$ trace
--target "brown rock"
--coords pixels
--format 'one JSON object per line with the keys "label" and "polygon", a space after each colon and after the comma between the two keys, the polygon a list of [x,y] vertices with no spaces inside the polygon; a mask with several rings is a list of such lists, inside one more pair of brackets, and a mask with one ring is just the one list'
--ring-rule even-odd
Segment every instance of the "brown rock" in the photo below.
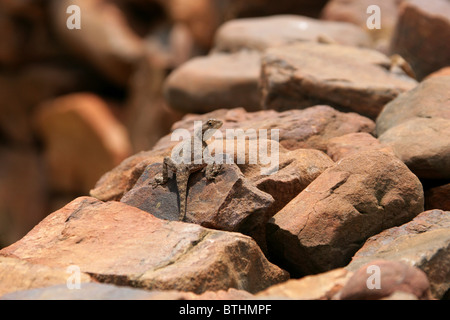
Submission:
{"label": "brown rock", "polygon": [[147,166],[154,163],[162,162],[165,156],[170,154],[170,153],[142,151],[124,160],[116,167],[110,171],[106,172],[97,182],[94,188],[89,191],[91,196],[103,201],[119,201],[125,193],[131,189],[144,171]]}
{"label": "brown rock", "polygon": [[425,209],[427,210],[436,209],[440,209],[446,211],[450,211],[450,183],[440,186],[434,187],[430,189],[425,191]]}
{"label": "brown rock", "polygon": [[319,274],[318,275],[306,276],[300,279],[291,279],[282,283],[274,285],[258,293],[255,297],[262,299],[284,299],[307,300],[331,300],[342,288],[352,274],[352,273],[342,268],[341,268]]}
{"label": "brown rock", "polygon": [[[199,224],[205,227],[221,230],[240,232],[251,236],[265,249],[265,225],[270,217],[268,210],[274,200],[270,195],[261,191],[246,180],[236,165],[232,164],[224,164],[222,172],[217,176],[214,182],[207,181],[203,172],[198,172],[191,175],[188,185],[186,216],[185,221]],[[171,220],[178,220],[180,215],[179,200],[181,196],[178,192],[175,179],[170,179],[166,185],[153,188],[151,184],[156,174],[162,172],[162,163],[148,166],[132,189],[123,196],[122,202],[150,213],[159,218]]]}
{"label": "brown rock", "polygon": [[379,138],[380,142],[384,145],[392,148],[396,156],[400,158],[419,178],[446,179],[450,178],[450,119],[434,118],[414,118],[398,125],[384,132]]}
{"label": "brown rock", "polygon": [[14,244],[0,251],[0,256],[14,256],[33,264],[37,263],[56,268],[65,268],[69,265],[78,265],[81,271],[102,282],[125,285],[153,290],[179,290],[200,293],[210,290],[226,290],[230,288],[237,288],[253,292],[260,291],[271,285],[287,279],[287,273],[268,262],[254,241],[244,235],[206,229],[200,226],[186,223],[164,221],[138,209],[119,202],[110,202],[104,203],[89,197],[82,197],[74,200],[63,208],[49,215],[23,238]]}
{"label": "brown rock", "polygon": [[433,296],[438,299],[442,297],[449,288],[450,284],[450,267],[448,263],[450,251],[450,212],[439,210],[430,210],[420,214],[410,222],[397,227],[390,228],[368,239],[364,245],[354,256],[351,262],[346,268],[353,271],[373,260],[380,259],[394,261],[402,261],[419,268],[427,274]]}
{"label": "brown rock", "polygon": [[319,104],[328,104],[336,107],[349,109],[372,118],[377,116],[385,104],[392,100],[400,94],[415,87],[418,82],[406,76],[388,71],[391,62],[386,56],[379,52],[371,50],[337,45],[312,43],[303,43],[294,45],[270,48],[263,57],[262,64],[261,80],[262,102],[264,108],[280,110],[303,108]]}
{"label": "brown rock", "polygon": [[238,18],[260,16],[266,16],[285,13],[298,14],[302,14],[316,17],[327,0],[300,0],[296,1],[286,0],[282,0],[275,2],[268,0],[249,0],[245,1],[237,0],[216,1],[202,0],[194,0],[190,1],[178,0],[158,0],[165,8],[171,20],[185,24],[193,35],[195,42],[203,48],[208,49],[212,46],[215,33],[218,27],[226,21]]}
{"label": "brown rock", "polygon": [[238,53],[230,54],[217,53],[208,56],[195,58],[182,65],[170,74],[164,86],[164,94],[170,106],[176,110],[188,113],[202,113],[209,112],[216,109],[243,107],[250,111],[254,111],[260,109],[260,102],[258,86],[260,71],[260,53],[243,51]]}
{"label": "brown rock", "polygon": [[400,95],[385,106],[379,115],[376,121],[376,125],[377,135],[380,136],[389,129],[406,121],[415,118],[439,118],[450,119],[450,76],[445,76],[426,79],[415,88]]}
{"label": "brown rock", "polygon": [[[321,19],[333,21],[339,21],[352,23],[366,30],[372,37],[375,41],[375,47],[383,52],[387,52],[389,48],[389,44],[397,21],[398,13],[398,6],[401,1],[395,0],[329,0],[321,13]],[[367,19],[374,13],[367,13],[367,9],[372,5],[377,5],[380,9],[380,17],[381,29],[369,29],[367,26]]]}
{"label": "brown rock", "polygon": [[49,173],[50,184],[53,189],[62,191],[87,193],[93,187],[100,176],[117,165],[130,154],[131,148],[124,126],[117,121],[104,101],[96,95],[87,93],[78,93],[64,96],[42,103],[36,115],[36,125],[45,145],[45,158]]}
{"label": "brown rock", "polygon": [[50,2],[50,9],[52,22],[54,26],[54,30],[59,40],[68,47],[70,51],[89,63],[112,81],[120,85],[126,85],[128,80],[135,65],[144,54],[144,44],[140,37],[130,28],[123,14],[115,4],[102,0],[85,0],[79,1],[75,4],[80,7],[81,15],[81,29],[71,29],[67,28],[67,20],[70,15],[66,13],[67,8],[74,3],[69,0],[57,0]]}
{"label": "brown rock", "polygon": [[343,158],[347,156],[352,155],[359,152],[370,150],[376,150],[383,151],[389,153],[394,153],[391,149],[383,146],[376,138],[369,134],[365,132],[356,132],[337,137],[331,138],[327,146],[327,153],[334,161],[338,161]]}
{"label": "brown rock", "polygon": [[[68,279],[72,274],[65,268],[56,268],[38,264],[30,263],[26,261],[12,257],[6,257],[0,256],[0,299],[4,298],[2,296],[12,292],[60,284],[63,284],[67,291],[67,285]],[[81,273],[79,278],[81,287],[87,282],[94,281],[85,273]],[[73,292],[78,290],[69,290]]]}
{"label": "brown rock", "polygon": [[288,15],[279,15],[277,16],[251,18],[232,20],[222,25],[218,30],[215,37],[215,50],[227,52],[235,52],[244,49],[249,49],[263,51],[270,47],[291,44],[298,42],[312,41],[317,42],[324,38],[337,43],[345,45],[360,46],[370,46],[370,40],[365,31],[358,27],[348,23],[323,21],[302,16]]}
{"label": "brown rock", "polygon": [[423,192],[420,182],[399,159],[393,156],[379,151],[366,151],[342,159],[332,167],[326,170],[295,198],[273,217],[268,228],[268,240],[269,250],[290,271],[301,274],[319,273],[346,265],[352,256],[366,239],[390,226],[394,226],[408,221],[423,210]]}
{"label": "brown rock", "polygon": [[400,9],[398,21],[391,44],[391,52],[400,54],[404,59],[410,63],[418,78],[422,79],[429,74],[440,69],[448,65],[450,60],[450,43],[445,40],[450,38],[450,4],[444,0],[411,0],[403,2],[400,6]]}
{"label": "brown rock", "polygon": [[[425,273],[421,270],[402,262],[379,260],[375,260],[363,266],[352,275],[339,294],[341,300],[372,300],[385,298],[390,296],[396,292],[403,292],[411,294],[420,300],[429,300],[431,297],[430,288],[430,284]],[[375,279],[378,275],[380,279]]]}
{"label": "brown rock", "polygon": [[30,149],[19,150],[0,147],[0,247],[8,245],[16,241],[26,234],[35,225],[47,215],[47,187],[43,171],[42,164],[36,152]]}
{"label": "brown rock", "polygon": [[[246,112],[243,108],[238,108],[230,110],[219,110],[203,115],[188,115],[181,121],[175,123],[172,129],[184,128],[187,129],[193,129],[193,122],[196,120],[205,120],[209,118],[217,118],[223,121],[222,132],[227,129],[241,129],[245,131],[249,129],[254,129],[258,132],[259,129],[279,129],[279,142],[281,146],[289,150],[304,148],[317,149],[326,152],[328,140],[334,137],[356,132],[366,132],[371,133],[375,130],[375,125],[373,121],[367,118],[354,113],[346,113],[340,112],[331,107],[322,105],[312,107],[302,110],[290,110],[283,112],[277,112],[273,110],[266,110],[255,112]],[[166,149],[176,143],[170,142],[170,134],[164,137],[155,145],[154,150]]]}

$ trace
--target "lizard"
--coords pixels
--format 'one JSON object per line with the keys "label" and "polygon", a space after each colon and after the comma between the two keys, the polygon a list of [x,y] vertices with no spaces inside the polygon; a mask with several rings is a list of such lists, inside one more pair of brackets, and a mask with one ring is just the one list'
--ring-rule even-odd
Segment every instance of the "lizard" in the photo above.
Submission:
{"label": "lizard", "polygon": [[[199,157],[203,157],[203,152],[207,146],[206,141],[211,138],[215,131],[221,127],[223,123],[222,121],[215,119],[209,119],[204,121],[201,127],[196,129],[190,139],[182,142],[183,143],[191,143],[191,155],[189,163],[177,163],[170,157],[165,157],[163,163],[162,172],[156,176],[152,184],[154,189],[157,185],[162,185],[167,183],[169,179],[168,172],[171,171],[175,174],[180,203],[179,210],[179,221],[184,221],[186,215],[187,205],[187,190],[189,177],[193,173],[205,169],[205,175],[208,180],[214,180],[221,169],[221,165],[216,163],[206,164],[201,158],[201,163],[196,163],[195,159],[199,160]],[[194,145],[194,139],[201,139],[202,147],[201,154],[195,154]]]}
{"label": "lizard", "polygon": [[393,54],[395,55],[390,56],[390,67],[389,65],[390,72],[395,72],[395,68],[399,68],[410,77],[416,80],[416,76],[411,66],[403,57],[398,54]]}

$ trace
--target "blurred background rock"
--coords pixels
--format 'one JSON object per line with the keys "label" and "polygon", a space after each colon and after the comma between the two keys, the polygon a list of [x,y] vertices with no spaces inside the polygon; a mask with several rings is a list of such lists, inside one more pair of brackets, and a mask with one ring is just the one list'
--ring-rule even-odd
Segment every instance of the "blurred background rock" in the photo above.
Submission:
{"label": "blurred background rock", "polygon": [[[48,214],[80,195],[87,195],[101,175],[114,167],[127,157],[137,152],[150,149],[159,138],[168,133],[171,125],[184,115],[168,107],[162,95],[162,84],[167,75],[180,64],[196,56],[207,54],[213,45],[214,34],[220,25],[231,19],[287,13],[318,17],[326,0],[280,0],[276,2],[265,0],[0,0],[0,248],[19,239]],[[81,29],[67,29],[66,22],[71,14],[65,11],[73,3],[81,8]]]}

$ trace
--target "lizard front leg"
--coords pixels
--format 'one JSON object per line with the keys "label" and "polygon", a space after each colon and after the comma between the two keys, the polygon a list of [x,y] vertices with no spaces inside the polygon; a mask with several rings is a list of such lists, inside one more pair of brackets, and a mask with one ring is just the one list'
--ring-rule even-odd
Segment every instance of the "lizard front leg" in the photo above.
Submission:
{"label": "lizard front leg", "polygon": [[152,184],[153,188],[157,187],[155,186],[166,184],[168,180],[168,174],[169,170],[170,170],[175,173],[177,172],[177,167],[175,162],[169,157],[165,157],[163,162],[163,166],[162,171],[160,174],[156,175]]}
{"label": "lizard front leg", "polygon": [[223,168],[222,164],[213,163],[207,165],[204,170],[205,170],[205,177],[210,181],[214,181],[217,175],[221,172]]}

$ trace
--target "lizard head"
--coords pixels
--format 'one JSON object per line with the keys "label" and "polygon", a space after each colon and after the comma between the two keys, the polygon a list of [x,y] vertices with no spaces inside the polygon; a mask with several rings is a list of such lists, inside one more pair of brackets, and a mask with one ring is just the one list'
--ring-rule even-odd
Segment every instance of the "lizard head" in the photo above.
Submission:
{"label": "lizard head", "polygon": [[208,119],[208,120],[204,122],[202,126],[202,130],[203,140],[205,141],[209,139],[213,135],[215,130],[220,128],[223,124],[224,123],[220,120],[216,119]]}

